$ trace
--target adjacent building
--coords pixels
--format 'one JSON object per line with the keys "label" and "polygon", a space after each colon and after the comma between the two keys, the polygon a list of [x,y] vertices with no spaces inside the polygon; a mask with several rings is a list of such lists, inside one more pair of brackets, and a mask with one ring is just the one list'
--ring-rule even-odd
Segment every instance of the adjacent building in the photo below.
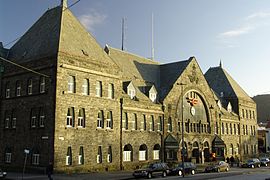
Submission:
{"label": "adjacent building", "polygon": [[183,153],[185,160],[200,163],[213,160],[213,156],[219,159],[233,156],[242,159],[254,156],[258,153],[256,104],[233,79],[222,66],[210,68],[204,75],[195,57],[191,57],[187,60],[164,64],[124,51],[107,46],[101,48],[94,38],[80,23],[67,7],[67,1],[62,1],[61,5],[45,12],[31,28],[9,49],[1,48],[0,53],[4,70],[1,74],[1,78],[0,139],[2,143],[0,150],[1,166],[19,168],[23,166],[27,150],[29,151],[26,167],[35,169],[46,166],[49,162],[53,162],[55,171],[71,172],[107,171],[123,169],[133,169],[143,164],[155,161],[180,161]]}

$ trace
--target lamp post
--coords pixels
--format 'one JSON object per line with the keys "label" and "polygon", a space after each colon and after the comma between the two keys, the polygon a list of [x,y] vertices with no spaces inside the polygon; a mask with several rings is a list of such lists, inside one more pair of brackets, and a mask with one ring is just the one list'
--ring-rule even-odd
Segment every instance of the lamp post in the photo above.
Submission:
{"label": "lamp post", "polygon": [[182,100],[182,109],[181,107],[182,115],[181,113],[182,119],[182,135],[181,140],[182,138],[182,145],[181,143],[182,148],[181,152],[182,156],[182,163],[183,173],[183,177],[185,176],[184,165],[184,158],[186,151],[184,145],[184,114],[183,116],[184,110],[183,111],[184,107],[184,103],[183,105],[184,101],[184,97],[183,86],[187,84],[181,83],[180,84],[181,88]]}

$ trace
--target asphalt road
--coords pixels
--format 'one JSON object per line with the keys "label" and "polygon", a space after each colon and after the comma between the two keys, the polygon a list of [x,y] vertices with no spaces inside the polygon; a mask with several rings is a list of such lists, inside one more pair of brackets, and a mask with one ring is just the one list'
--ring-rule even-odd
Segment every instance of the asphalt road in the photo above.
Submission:
{"label": "asphalt road", "polygon": [[[257,168],[253,169],[249,168],[231,168],[229,172],[213,173],[201,173],[193,175],[188,175],[183,178],[184,177],[174,176],[168,176],[164,178],[160,177],[156,177],[152,179],[164,179],[162,180],[169,179],[183,179],[202,180],[206,179],[221,180],[230,180],[234,179],[241,180],[265,180],[268,178],[270,179],[270,167],[260,167],[262,168]],[[132,176],[132,172],[120,171],[122,172],[109,172],[99,173],[77,174],[57,174],[53,175],[53,179],[56,180],[108,180],[106,179],[115,180],[128,180],[134,179]],[[48,179],[46,175],[40,174],[25,174],[23,179],[28,180],[46,180]],[[23,176],[19,173],[8,173],[7,180],[21,180]]]}

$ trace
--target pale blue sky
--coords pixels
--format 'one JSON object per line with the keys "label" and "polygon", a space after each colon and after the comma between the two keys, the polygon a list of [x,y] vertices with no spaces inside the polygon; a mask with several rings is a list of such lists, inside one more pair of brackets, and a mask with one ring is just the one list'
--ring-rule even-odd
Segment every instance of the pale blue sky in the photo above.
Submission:
{"label": "pale blue sky", "polygon": [[[270,63],[270,21],[270,1],[268,0],[200,0],[81,0],[70,9],[74,14],[86,27],[103,47],[106,43],[115,48],[121,48],[121,18],[126,17],[126,35],[125,46],[128,51],[144,57],[151,57],[151,20],[152,12],[154,15],[154,37],[155,59],[161,63],[165,63],[175,61],[188,59],[191,56],[195,56],[204,73],[211,67],[217,66],[221,58],[224,67],[231,75],[250,96],[265,93],[270,93],[270,69],[269,71]],[[60,4],[60,0],[0,0],[0,40],[4,45],[13,40],[19,37],[49,8],[55,7]],[[69,0],[67,4],[72,5],[77,0]]]}

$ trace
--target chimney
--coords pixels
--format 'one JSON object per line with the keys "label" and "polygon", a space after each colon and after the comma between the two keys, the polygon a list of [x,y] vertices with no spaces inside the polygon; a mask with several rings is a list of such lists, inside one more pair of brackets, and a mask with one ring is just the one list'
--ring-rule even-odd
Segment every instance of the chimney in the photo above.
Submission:
{"label": "chimney", "polygon": [[61,0],[61,5],[63,8],[67,8],[68,7],[67,4],[67,0]]}

